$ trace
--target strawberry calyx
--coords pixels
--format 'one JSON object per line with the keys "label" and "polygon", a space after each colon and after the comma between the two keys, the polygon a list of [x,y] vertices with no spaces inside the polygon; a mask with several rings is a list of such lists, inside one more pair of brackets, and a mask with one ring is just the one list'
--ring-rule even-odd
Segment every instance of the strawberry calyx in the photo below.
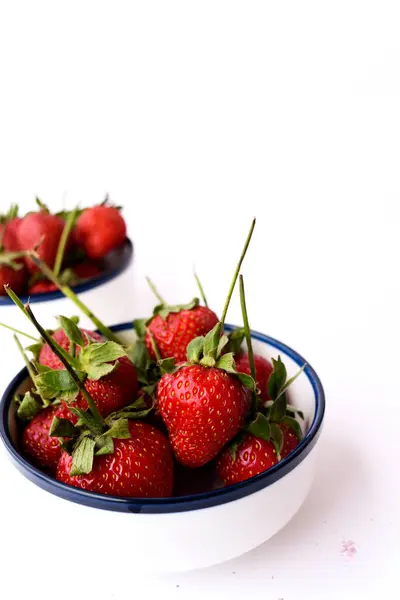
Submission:
{"label": "strawberry calyx", "polygon": [[24,264],[17,260],[26,256],[26,252],[22,251],[16,252],[0,252],[0,266],[6,266],[11,268],[16,271],[20,270],[24,268]]}

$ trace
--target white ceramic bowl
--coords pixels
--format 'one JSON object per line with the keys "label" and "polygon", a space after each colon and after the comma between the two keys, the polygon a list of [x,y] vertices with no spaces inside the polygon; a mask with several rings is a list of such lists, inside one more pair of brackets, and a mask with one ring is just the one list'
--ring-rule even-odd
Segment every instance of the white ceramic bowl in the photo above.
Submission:
{"label": "white ceramic bowl", "polygon": [[[325,403],[323,388],[315,371],[309,364],[291,387],[291,402],[305,413],[305,437],[292,453],[271,469],[242,483],[200,494],[162,499],[133,499],[113,497],[84,491],[58,482],[31,465],[19,452],[15,408],[12,400],[15,393],[26,389],[28,383],[26,369],[22,370],[9,385],[3,396],[0,407],[0,433],[7,449],[18,469],[35,484],[51,493],[54,497],[47,496],[49,501],[58,502],[64,523],[84,523],[84,538],[90,541],[91,548],[101,548],[113,543],[118,535],[131,539],[128,556],[117,553],[107,557],[107,567],[111,572],[129,568],[130,570],[183,571],[209,566],[238,556],[265,542],[285,525],[294,515],[305,500],[313,479],[317,442],[323,422]],[[282,343],[257,332],[252,332],[254,351],[266,357],[275,357],[280,354],[290,377],[306,362],[300,355]],[[125,341],[131,341],[134,336],[130,322],[113,327]],[[66,539],[62,541],[64,555],[74,554],[75,535],[72,540]],[[34,514],[40,523],[46,511],[46,503],[42,499],[43,514]]]}

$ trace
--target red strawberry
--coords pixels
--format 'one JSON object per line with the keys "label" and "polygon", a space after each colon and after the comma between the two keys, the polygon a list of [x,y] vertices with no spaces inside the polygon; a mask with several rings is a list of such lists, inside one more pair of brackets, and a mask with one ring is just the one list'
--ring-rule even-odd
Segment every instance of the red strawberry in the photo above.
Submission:
{"label": "red strawberry", "polygon": [[[276,450],[272,442],[261,439],[256,437],[251,434],[246,434],[237,447],[235,461],[232,457],[230,449],[226,448],[218,458],[216,467],[218,475],[226,485],[230,485],[241,482],[269,469],[278,462]],[[282,459],[289,454],[298,444],[298,440],[296,435],[293,430],[284,425],[278,425],[282,432],[283,436],[283,444],[281,452]]]}
{"label": "red strawberry", "polygon": [[126,237],[126,224],[118,209],[111,206],[100,205],[85,209],[78,219],[76,225],[75,232],[77,243],[82,246],[89,258],[94,259],[102,259],[107,253],[123,243]]}
{"label": "red strawberry", "polygon": [[97,264],[94,262],[87,260],[73,267],[73,271],[76,276],[79,280],[89,279],[97,276],[101,274],[101,271]]}
{"label": "red strawberry", "polygon": [[55,416],[65,419],[72,420],[70,411],[64,405],[50,405],[39,412],[31,421],[24,430],[22,437],[22,446],[24,453],[28,455],[33,462],[40,467],[48,469],[55,474],[58,462],[62,453],[59,438],[55,437],[49,437],[49,430],[52,422]]}
{"label": "red strawberry", "polygon": [[[196,337],[205,335],[218,323],[218,318],[215,313],[206,307],[196,305],[193,308],[180,310],[179,312],[171,312],[164,318],[159,314],[153,317],[148,327],[154,338],[160,352],[162,358],[174,357],[177,362],[184,362],[186,359],[186,352],[188,343]],[[148,351],[154,360],[155,358],[150,335],[147,331],[145,340]]]}
{"label": "red strawberry", "polygon": [[55,284],[48,280],[40,280],[35,283],[29,287],[28,293],[34,295],[34,294],[45,293],[56,291],[58,290],[58,288]]}
{"label": "red strawberry", "polygon": [[92,471],[85,475],[70,476],[72,457],[64,452],[59,461],[57,471],[57,479],[64,483],[87,490],[110,495],[141,498],[146,497],[166,497],[172,495],[173,481],[173,461],[167,438],[153,426],[139,421],[130,420],[128,425],[131,436],[129,439],[114,439],[114,453],[100,456],[95,456]]}
{"label": "red strawberry", "polygon": [[[115,370],[97,380],[85,378],[84,385],[103,417],[121,409],[131,403],[135,398],[137,394],[138,383],[136,369],[132,363],[126,356],[122,356],[118,361],[118,365]],[[71,405],[85,410],[88,408],[87,403],[81,393]],[[110,362],[113,365],[115,361]]]}
{"label": "red strawberry", "polygon": [[[22,218],[15,217],[5,224],[0,224],[0,239],[3,234],[2,242],[4,249],[8,252],[15,252],[20,250],[18,239],[18,231]],[[3,233],[4,227],[6,232]]]}
{"label": "red strawberry", "polygon": [[178,461],[187,466],[196,467],[204,465],[217,455],[224,445],[234,437],[243,425],[250,403],[250,394],[235,376],[217,368],[195,364],[182,367],[174,373],[163,375],[157,387],[157,396],[160,412],[168,429],[171,444]]}
{"label": "red strawberry", "polygon": [[[59,358],[53,353],[48,344],[44,344],[41,349],[39,355],[39,363],[52,369],[59,370],[65,368]],[[52,338],[65,350],[69,353],[70,347],[70,342],[63,329],[58,329],[52,334]],[[104,341],[104,338],[98,333],[84,329],[80,330],[84,334],[84,338],[88,337],[90,341],[99,342]],[[80,351],[79,345],[77,348],[77,355]]]}
{"label": "red strawberry", "polygon": [[[54,267],[59,242],[64,226],[64,221],[58,216],[49,214],[43,210],[36,213],[30,213],[23,218],[18,228],[18,242],[21,250],[31,250],[39,244],[37,251],[39,256],[50,268]],[[30,258],[26,258],[25,263],[30,273],[36,273],[39,269]]]}
{"label": "red strawberry", "polygon": [[[273,366],[269,360],[255,353],[254,358],[256,374],[256,379],[257,387],[260,391],[260,396],[263,401],[266,401],[270,399],[268,392],[268,380],[273,370]],[[235,357],[236,369],[239,372],[251,374],[251,372],[248,354],[244,352]]]}
{"label": "red strawberry", "polygon": [[15,293],[20,294],[23,292],[27,282],[27,273],[25,267],[19,268],[14,268],[0,262],[0,295],[7,295],[3,285],[8,284]]}

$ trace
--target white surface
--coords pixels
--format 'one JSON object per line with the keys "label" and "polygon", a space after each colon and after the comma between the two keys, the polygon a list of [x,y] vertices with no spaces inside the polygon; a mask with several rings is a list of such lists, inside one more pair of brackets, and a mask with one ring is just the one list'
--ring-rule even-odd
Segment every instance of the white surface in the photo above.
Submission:
{"label": "white surface", "polygon": [[[199,573],[147,579],[134,572],[103,577],[107,560],[100,551],[98,581],[84,574],[84,551],[62,559],[69,583],[58,586],[58,598],[92,591],[101,600],[135,598],[217,598],[223,593],[237,599],[260,592],[265,600],[398,598],[390,586],[398,585],[399,514],[397,388],[400,290],[399,275],[400,53],[398,1],[217,2],[206,2],[93,3],[3,2],[0,9],[0,134],[1,206],[12,200],[26,203],[36,193],[51,204],[98,201],[106,191],[126,209],[131,234],[137,247],[132,284],[132,312],[121,309],[121,320],[147,311],[153,302],[142,276],[149,273],[172,301],[188,298],[196,291],[190,273],[194,260],[212,305],[220,312],[239,246],[252,216],[258,215],[257,231],[244,268],[252,326],[282,339],[303,353],[321,375],[328,397],[327,421],[321,444],[319,471],[309,499],[293,521],[269,543],[235,561]],[[12,541],[30,528],[37,495],[17,496],[24,482],[0,452],[2,525],[0,544],[1,596],[53,598],[56,574],[47,574],[43,585],[34,574],[35,542],[31,538]],[[55,514],[41,528],[51,554],[63,546],[53,540]],[[341,543],[350,540],[356,542],[359,551],[352,559],[341,556]],[[2,385],[18,366],[9,364],[5,352],[0,373]],[[116,531],[116,541],[126,553],[134,542]],[[239,321],[239,306],[235,300],[228,320]],[[22,572],[18,558],[29,554]],[[125,286],[115,300],[130,292]]]}
{"label": "white surface", "polygon": [[[135,565],[136,572],[163,573],[180,573],[215,565],[240,556],[264,543],[285,526],[299,510],[309,492],[314,479],[316,459],[319,445],[318,441],[308,455],[292,470],[271,485],[236,500],[197,510],[159,514],[129,514],[110,511],[103,511],[74,504],[48,494],[35,508],[35,519],[30,525],[30,534],[36,541],[36,552],[40,555],[47,555],[47,540],[41,536],[42,524],[46,519],[49,511],[55,514],[62,512],[64,522],[83,524],[86,536],[96,548],[113,546],[116,531],[123,531],[126,538],[136,540],[127,554],[115,553],[108,557],[108,567],[111,572],[130,572],[131,564]],[[316,402],[314,389],[307,375],[303,372],[292,385],[290,392],[291,401],[304,413],[304,422],[307,426],[306,432],[315,415]],[[268,358],[277,356],[276,348],[254,339],[254,352]],[[283,352],[279,352],[291,378],[298,372],[298,365]],[[74,556],[76,541],[73,536],[63,540],[63,553],[67,556]],[[15,408],[9,415],[9,424],[14,443],[18,445]],[[86,557],[86,569],[91,572],[96,571],[98,558],[96,554],[89,553]],[[47,568],[57,570],[59,559],[57,553],[47,557]],[[132,328],[121,336],[121,340],[131,343],[135,338]],[[23,394],[30,387],[26,379],[14,393]],[[30,494],[32,484],[27,481],[24,496]],[[256,520],[253,515],[261,515]]]}

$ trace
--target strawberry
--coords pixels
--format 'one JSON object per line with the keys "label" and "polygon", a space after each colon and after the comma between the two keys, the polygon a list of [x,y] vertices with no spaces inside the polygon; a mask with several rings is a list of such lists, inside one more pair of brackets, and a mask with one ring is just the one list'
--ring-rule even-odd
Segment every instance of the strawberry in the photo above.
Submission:
{"label": "strawberry", "polygon": [[9,262],[2,263],[2,259],[6,259],[4,258],[8,255],[0,255],[0,295],[7,295],[7,294],[4,288],[4,285],[8,284],[9,286],[15,293],[20,294],[24,291],[27,281],[27,274],[26,270],[22,265],[18,264],[18,268],[11,267]]}
{"label": "strawberry", "polygon": [[[59,320],[63,329],[55,331],[51,338],[65,351],[70,353],[63,357],[75,369],[80,372],[82,384],[89,395],[100,414],[104,417],[125,407],[137,396],[138,380],[136,370],[132,362],[128,358],[125,351],[121,345],[110,341],[104,342],[101,336],[93,332],[88,332],[79,328],[73,320],[60,316]],[[53,352],[48,343],[43,345],[39,352],[39,363],[51,369],[39,373],[34,379],[39,391],[47,400],[57,398],[68,403],[68,406],[85,411],[88,407],[86,398],[84,394],[69,377],[64,368],[64,362]],[[75,351],[71,355],[71,339]]]}
{"label": "strawberry", "polygon": [[[246,433],[236,449],[234,458],[229,448],[225,449],[219,457],[217,461],[216,469],[218,475],[225,485],[229,485],[241,482],[267,470],[279,462],[276,449],[273,443],[254,436]],[[289,454],[299,444],[298,439],[293,430],[284,425],[278,425],[283,435],[283,444],[281,452],[282,459]]]}
{"label": "strawberry", "polygon": [[48,280],[40,280],[30,286],[28,290],[28,293],[34,295],[34,294],[45,293],[56,291],[58,290],[58,287],[52,282]]}
{"label": "strawberry", "polygon": [[[60,217],[50,214],[43,209],[39,212],[27,214],[22,220],[18,228],[17,236],[20,249],[29,251],[37,247],[37,253],[42,261],[47,264],[50,268],[54,267],[58,247],[61,235],[64,228],[64,222]],[[25,261],[26,266],[30,273],[38,272],[39,268],[34,263],[31,258],[27,257]]]}
{"label": "strawberry", "polygon": [[[84,387],[90,395],[95,403],[100,413],[103,417],[113,412],[120,410],[131,402],[136,397],[138,385],[136,370],[131,361],[126,356],[122,356],[116,361],[107,362],[108,365],[117,365],[114,371],[97,379],[92,379],[88,376],[84,382]],[[70,405],[85,410],[88,408],[86,401],[81,392],[76,400]]]}
{"label": "strawberry", "polygon": [[[64,369],[63,363],[61,361],[54,353],[51,349],[48,344],[44,344],[40,350],[38,358],[39,363],[53,369]],[[70,341],[64,330],[61,328],[55,331],[52,335],[52,337],[66,352],[70,352]],[[104,338],[96,332],[84,329],[80,329],[81,332],[85,341],[85,347],[90,341],[99,342],[104,341]],[[79,345],[77,348],[77,355],[80,351]]]}
{"label": "strawberry", "polygon": [[75,228],[75,235],[78,245],[82,246],[89,258],[94,259],[102,259],[107,253],[123,243],[126,237],[126,224],[118,209],[112,206],[106,206],[104,204],[85,209],[78,219]]}
{"label": "strawberry", "polygon": [[96,263],[92,261],[87,260],[73,267],[73,272],[76,277],[80,280],[84,280],[92,278],[97,276],[101,274],[101,270]]}
{"label": "strawberry", "polygon": [[112,453],[94,457],[90,472],[77,475],[71,475],[71,470],[73,463],[73,457],[66,452],[62,454],[58,464],[56,477],[61,482],[90,491],[118,496],[143,498],[148,497],[166,497],[171,495],[173,486],[173,461],[169,445],[165,436],[153,426],[139,421],[129,420],[128,425],[130,437],[123,439],[113,439],[114,448]]}
{"label": "strawberry", "polygon": [[217,324],[218,318],[215,313],[207,307],[199,306],[197,298],[186,307],[182,306],[170,307],[157,307],[155,315],[148,325],[145,340],[148,351],[151,357],[155,360],[155,354],[153,349],[150,335],[152,334],[159,350],[161,358],[174,357],[176,361],[181,362],[185,361],[186,357],[186,350],[189,343],[194,338],[205,335]]}
{"label": "strawberry", "polygon": [[50,405],[40,411],[30,422],[23,431],[22,440],[22,448],[24,453],[28,455],[32,462],[39,466],[46,469],[55,474],[60,457],[62,452],[59,438],[49,436],[50,427],[55,416],[69,420],[72,416],[68,408],[62,405]]}
{"label": "strawberry", "polygon": [[[268,381],[273,369],[271,362],[262,356],[255,354],[254,357],[256,376],[256,381],[257,387],[260,392],[260,397],[264,402],[270,399],[268,392]],[[235,356],[236,369],[240,372],[251,374],[249,355],[242,351],[238,356]]]}
{"label": "strawberry", "polygon": [[3,248],[7,252],[16,252],[20,250],[17,234],[21,220],[18,216],[18,205],[11,205],[8,213],[4,215],[0,215],[0,248]]}

